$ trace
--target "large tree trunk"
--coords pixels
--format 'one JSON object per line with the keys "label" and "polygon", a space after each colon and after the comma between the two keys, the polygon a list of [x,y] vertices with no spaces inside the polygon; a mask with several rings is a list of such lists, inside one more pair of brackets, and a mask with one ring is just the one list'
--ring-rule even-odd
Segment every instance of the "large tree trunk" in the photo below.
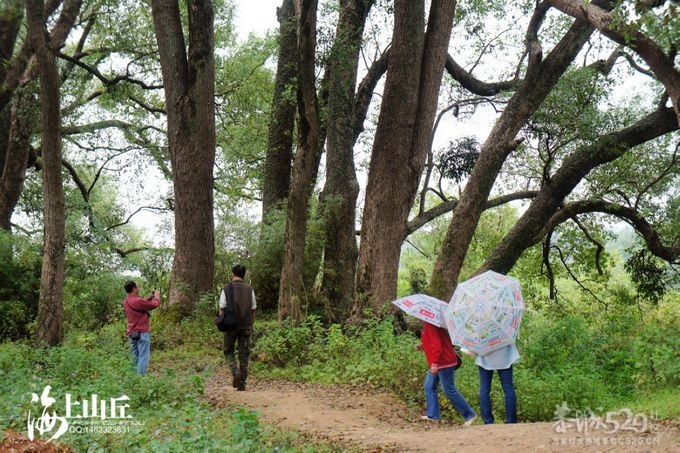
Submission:
{"label": "large tree trunk", "polygon": [[[27,82],[37,77],[36,66],[29,66],[33,51],[31,40],[25,40],[21,48],[10,62],[3,61],[6,71],[4,78],[0,80],[0,110],[4,109],[9,103],[15,91],[19,85]],[[79,13],[82,0],[64,0],[59,17],[56,21],[50,35],[51,48],[56,50],[63,47]],[[12,21],[18,19],[9,15],[3,15],[0,24],[4,26],[0,29],[0,40],[4,40],[11,36]],[[49,17],[62,4],[62,0],[51,0],[44,11],[44,17]],[[1,11],[11,11],[16,0],[11,0],[7,8]],[[6,47],[6,51],[11,55],[15,48]],[[3,24],[3,19],[8,19],[11,21]],[[7,29],[3,27],[9,24]]]}
{"label": "large tree trunk", "polygon": [[[10,109],[9,129],[0,131],[1,136],[7,135],[7,140],[2,149],[6,151],[0,159],[0,213],[0,229],[11,231],[11,218],[22,192],[29,160],[31,155],[30,138],[32,122],[26,103],[35,101],[29,94],[22,94],[15,97]],[[4,115],[0,113],[0,121],[5,121]]]}
{"label": "large tree trunk", "polygon": [[423,33],[424,1],[395,1],[395,24],[382,105],[370,163],[361,236],[361,245],[357,274],[357,295],[353,311],[358,315],[370,305],[377,313],[384,303],[396,297],[397,276],[401,246],[405,237],[408,216],[416,194],[426,156],[431,144],[431,137],[440,85],[455,11],[455,2],[444,0],[434,0],[430,6],[427,34]]}
{"label": "large tree trunk", "polygon": [[591,25],[577,20],[549,55],[543,60],[537,33],[546,11],[545,7],[539,6],[532,20],[528,34],[529,60],[525,79],[511,99],[490,133],[482,148],[478,159],[455,209],[428,287],[428,294],[444,299],[449,298],[455,288],[462,265],[478,222],[496,178],[506,158],[519,144],[516,135],[528,119],[541,104],[574,59],[593,31]]}
{"label": "large tree trunk", "polygon": [[290,193],[288,198],[284,258],[280,281],[278,315],[280,321],[287,317],[299,322],[303,319],[306,296],[311,288],[305,288],[303,278],[305,240],[307,229],[309,199],[312,193],[318,169],[321,151],[320,142],[320,129],[315,79],[315,56],[317,0],[302,0],[296,5],[300,8],[297,12],[299,17],[298,36],[298,87],[297,94],[299,117],[299,142],[294,163]]}
{"label": "large tree trunk", "polygon": [[214,39],[212,2],[208,0],[188,0],[188,17],[189,47],[187,56],[178,1],[152,0],[152,11],[156,36],[158,44],[165,92],[170,157],[172,166],[175,203],[175,254],[170,284],[169,301],[184,316],[189,315],[201,295],[211,291],[214,271],[213,171],[215,156],[214,69]]}
{"label": "large tree trunk", "polygon": [[374,0],[342,0],[335,41],[328,61],[328,89],[327,120],[328,126],[326,164],[326,184],[320,197],[321,213],[324,223],[325,239],[323,276],[321,292],[328,317],[332,322],[342,322],[350,311],[354,293],[356,261],[358,253],[356,238],[356,205],[359,188],[354,163],[354,146],[356,138],[354,120],[355,89],[358,67],[358,59],[366,19]]}
{"label": "large tree trunk", "polygon": [[501,273],[508,273],[525,250],[543,239],[543,229],[550,219],[562,206],[566,198],[585,176],[598,166],[613,161],[622,156],[633,147],[678,129],[677,117],[671,108],[663,108],[649,114],[627,128],[603,136],[591,145],[582,147],[566,159],[547,184],[543,186],[528,208],[482,267]]}
{"label": "large tree trunk", "polygon": [[39,344],[57,345],[63,338],[63,297],[65,254],[65,222],[64,199],[61,170],[59,75],[55,55],[50,45],[43,13],[44,6],[42,0],[26,0],[26,8],[30,35],[34,48],[40,77],[42,146],[44,197],[44,245],[39,306],[37,319],[36,338]]}
{"label": "large tree trunk", "polygon": [[[268,135],[268,146],[265,157],[262,194],[262,230],[272,223],[271,213],[278,209],[284,209],[289,194],[293,151],[294,127],[297,108],[295,92],[297,87],[297,19],[294,0],[283,0],[282,6],[276,10],[279,23],[278,58]],[[280,276],[278,272],[274,274],[255,268],[252,274],[254,284],[258,293],[258,306],[274,308],[278,304]],[[285,244],[283,240],[269,245],[267,251],[270,259],[278,265],[282,264]]]}
{"label": "large tree trunk", "polygon": [[[28,152],[30,128],[25,119],[25,112],[21,107],[21,103],[17,99],[12,106],[6,105],[0,108],[0,229],[11,231],[11,218],[22,191],[28,159]],[[0,12],[0,67],[0,85],[4,85],[7,75],[7,62],[11,61],[23,16],[24,6],[23,0],[11,0],[4,4]]]}
{"label": "large tree trunk", "polygon": [[283,0],[282,6],[277,10],[279,25],[279,44],[277,68],[270,124],[269,125],[268,147],[265,159],[264,170],[262,218],[265,223],[270,212],[280,206],[287,198],[289,193],[292,156],[293,137],[296,109],[296,101],[293,95],[297,73],[297,20],[294,0]]}
{"label": "large tree trunk", "polygon": [[[34,51],[30,38],[25,39],[19,50],[17,43],[20,27],[23,19],[24,5],[23,0],[11,0],[4,3],[0,10],[0,72],[0,189],[0,228],[6,230],[10,229],[10,220],[22,191],[27,166],[35,156],[29,145],[29,136],[33,118],[28,116],[26,104],[32,102],[27,96],[17,93],[20,82],[24,84],[38,76],[37,65],[28,66],[28,62]],[[62,48],[80,10],[80,0],[65,0],[61,13],[50,35],[50,42],[52,49]],[[49,3],[44,11],[44,17],[48,17],[62,2],[55,0]]]}

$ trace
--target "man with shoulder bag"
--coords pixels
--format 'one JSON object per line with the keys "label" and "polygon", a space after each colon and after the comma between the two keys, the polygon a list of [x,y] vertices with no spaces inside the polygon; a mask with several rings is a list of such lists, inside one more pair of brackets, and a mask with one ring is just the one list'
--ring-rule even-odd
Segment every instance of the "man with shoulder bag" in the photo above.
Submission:
{"label": "man with shoulder bag", "polygon": [[[219,302],[219,318],[229,318],[229,324],[219,328],[224,331],[224,354],[231,370],[233,387],[240,391],[244,391],[247,377],[250,349],[250,341],[256,308],[256,301],[254,291],[244,280],[246,272],[245,266],[238,264],[232,268],[232,281],[225,285],[220,295]],[[238,350],[238,365],[235,356],[236,346]]]}
{"label": "man with shoulder bag", "polygon": [[127,281],[124,286],[127,295],[123,302],[123,306],[127,319],[127,328],[126,332],[131,346],[133,364],[138,374],[145,375],[148,367],[150,352],[150,335],[149,331],[150,317],[150,311],[160,307],[160,294],[158,290],[154,290],[146,299],[139,297],[139,289],[134,281]]}

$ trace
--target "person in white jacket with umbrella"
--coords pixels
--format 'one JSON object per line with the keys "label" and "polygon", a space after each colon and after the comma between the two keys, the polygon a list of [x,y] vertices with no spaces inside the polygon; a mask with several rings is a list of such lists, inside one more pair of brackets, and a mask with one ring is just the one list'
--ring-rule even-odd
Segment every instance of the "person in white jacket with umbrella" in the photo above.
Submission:
{"label": "person in white jacket with umbrella", "polygon": [[480,383],[479,397],[480,401],[480,411],[484,424],[490,424],[494,423],[490,393],[494,370],[498,372],[505,399],[505,423],[517,423],[517,407],[516,394],[513,379],[513,372],[512,367],[519,359],[519,354],[515,344],[511,344],[483,355],[477,355],[475,362],[479,369]]}

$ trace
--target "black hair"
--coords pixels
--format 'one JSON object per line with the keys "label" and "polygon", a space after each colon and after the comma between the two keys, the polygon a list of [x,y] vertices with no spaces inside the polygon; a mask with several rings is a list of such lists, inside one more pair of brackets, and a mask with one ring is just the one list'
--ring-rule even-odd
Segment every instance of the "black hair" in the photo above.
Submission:
{"label": "black hair", "polygon": [[245,277],[246,271],[246,267],[240,264],[236,264],[232,269],[232,273],[236,276],[243,279]]}
{"label": "black hair", "polygon": [[134,281],[130,280],[131,281],[127,281],[124,286],[126,293],[130,294],[131,292],[132,294],[133,289],[137,287],[136,283]]}

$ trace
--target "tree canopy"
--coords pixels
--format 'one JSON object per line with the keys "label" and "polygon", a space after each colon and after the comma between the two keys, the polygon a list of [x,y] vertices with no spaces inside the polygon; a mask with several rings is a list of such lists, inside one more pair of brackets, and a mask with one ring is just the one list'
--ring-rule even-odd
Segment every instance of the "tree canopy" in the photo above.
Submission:
{"label": "tree canopy", "polygon": [[[412,272],[413,287],[448,299],[460,278],[485,269],[541,275],[546,293],[557,298],[561,275],[569,275],[587,293],[583,273],[606,274],[612,236],[628,223],[637,235],[623,259],[641,297],[658,302],[677,279],[679,245],[678,140],[680,81],[676,52],[680,38],[677,2],[606,1],[484,2],[342,0],[338,2],[284,0],[278,11],[280,29],[238,40],[234,31],[234,5],[227,1],[156,2],[152,3],[66,0],[41,3],[9,1],[0,8],[0,187],[0,226],[18,239],[38,232],[47,258],[49,238],[63,235],[66,263],[98,257],[124,272],[141,273],[166,289],[179,318],[186,317],[226,279],[231,262],[240,261],[252,266],[252,280],[265,306],[298,323],[317,310],[332,322],[352,323],[369,311],[378,313],[403,290],[403,272]],[[48,102],[45,58],[35,27],[39,26],[55,59],[59,109],[56,129],[47,138]],[[497,215],[502,228],[489,238],[485,219]],[[414,237],[437,232],[423,252]],[[43,285],[59,269],[44,260]],[[55,155],[63,182],[48,179]],[[415,265],[410,257],[415,249],[428,262]],[[19,259],[10,248],[3,248],[6,263]],[[51,203],[64,190],[63,209]],[[63,226],[48,219],[64,215]],[[55,283],[57,294],[68,284]]]}

